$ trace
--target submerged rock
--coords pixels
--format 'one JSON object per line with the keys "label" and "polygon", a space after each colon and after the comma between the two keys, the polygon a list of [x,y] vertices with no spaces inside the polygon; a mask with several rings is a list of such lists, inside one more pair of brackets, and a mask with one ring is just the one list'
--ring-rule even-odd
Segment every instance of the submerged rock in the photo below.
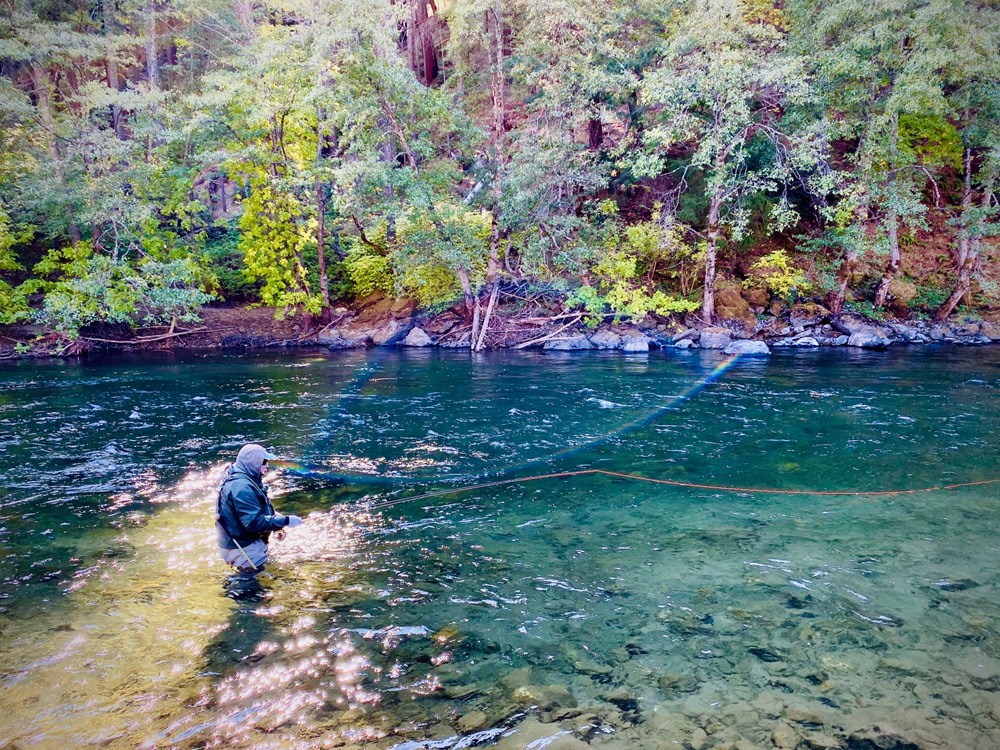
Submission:
{"label": "submerged rock", "polygon": [[842,746],[846,750],[921,750],[918,744],[900,735],[887,732],[883,734],[877,726],[872,729],[854,733],[850,736]]}
{"label": "submerged rock", "polygon": [[658,681],[658,685],[661,690],[667,693],[672,693],[679,694],[696,692],[699,686],[697,679],[691,675],[682,675],[667,673],[661,675]]}
{"label": "submerged rock", "polygon": [[534,705],[544,712],[555,708],[576,707],[577,701],[566,687],[556,685],[525,685],[514,690],[512,697],[516,703],[523,705]]}
{"label": "submerged rock", "polygon": [[943,591],[963,591],[978,587],[978,583],[971,579],[960,579],[955,581],[951,581],[943,579],[931,584]]}
{"label": "submerged rock", "polygon": [[992,692],[1000,692],[1000,675],[994,675],[985,678],[975,677],[975,676],[971,678],[971,684],[977,689]]}
{"label": "submerged rock", "polygon": [[563,338],[549,340],[544,343],[543,349],[553,351],[569,351],[590,349],[594,348],[589,339],[583,335],[576,335]]}
{"label": "submerged rock", "polygon": [[366,346],[366,342],[362,339],[347,338],[336,332],[332,333],[334,334],[320,338],[319,343],[326,346],[332,350],[339,350],[346,349],[361,348]]}
{"label": "submerged rock", "polygon": [[772,742],[776,748],[788,749],[797,747],[800,741],[798,733],[783,721],[778,721],[772,730],[771,737]]}
{"label": "submerged rock", "polygon": [[770,355],[771,351],[763,341],[749,340],[740,340],[731,342],[725,346],[724,353],[730,355],[765,356]]}
{"label": "submerged rock", "polygon": [[465,733],[475,732],[488,726],[490,722],[487,714],[481,711],[473,711],[466,714],[459,719],[457,723],[459,730]]}
{"label": "submerged rock", "polygon": [[782,657],[767,649],[756,647],[748,648],[748,652],[764,662],[771,663],[782,661]]}

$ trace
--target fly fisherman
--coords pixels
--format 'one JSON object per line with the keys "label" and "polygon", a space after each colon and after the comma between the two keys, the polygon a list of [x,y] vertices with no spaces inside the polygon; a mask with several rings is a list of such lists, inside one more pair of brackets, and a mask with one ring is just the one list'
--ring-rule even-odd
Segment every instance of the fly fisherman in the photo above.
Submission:
{"label": "fly fisherman", "polygon": [[227,468],[217,499],[216,524],[220,553],[224,561],[242,572],[260,572],[267,560],[268,542],[271,533],[297,526],[302,522],[298,516],[277,514],[268,498],[262,477],[268,470],[267,462],[278,458],[258,444],[247,444],[241,448],[234,463]]}

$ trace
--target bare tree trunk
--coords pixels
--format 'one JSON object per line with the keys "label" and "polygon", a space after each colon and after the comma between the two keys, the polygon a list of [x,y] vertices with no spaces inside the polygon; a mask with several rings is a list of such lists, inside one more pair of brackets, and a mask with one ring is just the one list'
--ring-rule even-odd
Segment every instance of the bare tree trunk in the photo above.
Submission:
{"label": "bare tree trunk", "polygon": [[149,0],[146,6],[146,36],[145,40],[146,54],[146,73],[150,86],[155,89],[159,88],[159,72],[156,23],[157,19],[155,3]]}
{"label": "bare tree trunk", "polygon": [[324,308],[329,308],[330,304],[329,283],[325,250],[326,234],[325,219],[326,203],[326,193],[325,186],[317,179],[316,186],[317,226],[317,253],[318,273],[322,304]]}
{"label": "bare tree trunk", "polygon": [[712,196],[709,209],[708,219],[703,297],[701,314],[704,323],[711,326],[715,321],[714,287],[716,272],[717,243],[719,234],[719,224],[721,212],[722,196],[716,191]]}
{"label": "bare tree trunk", "polygon": [[495,286],[491,295],[478,339],[473,348],[474,351],[481,351],[485,343],[485,339],[498,296],[499,288]]}
{"label": "bare tree trunk", "polygon": [[[934,314],[934,319],[940,321],[947,319],[961,301],[970,293],[973,274],[979,261],[979,252],[983,230],[983,222],[982,215],[986,213],[993,199],[995,172],[992,168],[988,175],[981,200],[981,213],[971,225],[962,227],[958,240],[958,276],[954,290]],[[973,166],[971,150],[966,150],[964,162],[965,166],[962,205],[962,212],[967,218],[973,207],[971,176]]]}
{"label": "bare tree trunk", "polygon": [[[894,210],[890,210],[887,219],[890,256],[885,270],[876,290],[873,305],[875,309],[881,308],[885,305],[888,295],[888,289],[898,270],[901,259],[898,236],[899,218]],[[898,135],[898,115],[893,115],[890,156],[893,162],[887,176],[887,192],[892,200],[897,178],[895,163],[897,157]]]}
{"label": "bare tree trunk", "polygon": [[[828,297],[830,311],[835,315],[840,315],[845,303],[848,289],[854,272],[854,268],[860,252],[860,246],[852,241],[845,250],[844,258],[837,272],[838,288]],[[865,236],[868,211],[868,201],[866,193],[855,210],[855,221],[861,234],[861,242]]]}
{"label": "bare tree trunk", "polygon": [[219,179],[220,201],[220,208],[224,217],[228,212],[228,206],[226,190],[227,190],[227,181],[226,172],[221,172]]}
{"label": "bare tree trunk", "polygon": [[492,111],[493,116],[491,138],[493,142],[495,172],[493,186],[494,199],[492,211],[490,248],[488,257],[486,283],[493,285],[500,272],[499,248],[500,240],[500,207],[502,195],[502,171],[505,155],[503,142],[505,129],[505,85],[503,35],[503,24],[500,5],[498,1],[487,14],[487,29],[492,18],[493,36],[490,44],[491,50],[491,82],[493,106]]}
{"label": "bare tree trunk", "polygon": [[463,294],[466,313],[466,319],[473,317],[474,311],[474,300],[470,277],[467,269],[463,267],[458,267],[457,274]]}
{"label": "bare tree trunk", "polygon": [[837,288],[829,298],[829,306],[830,310],[834,315],[838,315],[842,312],[851,278],[853,274],[854,266],[858,256],[858,252],[854,247],[850,247],[845,252],[844,258],[837,273],[837,277],[839,282]]}
{"label": "bare tree trunk", "polygon": [[896,214],[891,212],[887,219],[890,257],[876,290],[873,303],[875,309],[883,308],[887,300],[889,287],[899,269],[901,259],[898,236],[898,218]]}
{"label": "bare tree trunk", "polygon": [[[117,52],[114,47],[114,34],[115,22],[114,0],[102,0],[102,8],[104,28],[106,43],[106,71],[108,87],[114,91],[121,91],[117,60]],[[120,107],[116,104],[111,104],[112,127],[117,137],[121,140],[125,140],[123,114]]]}
{"label": "bare tree trunk", "polygon": [[[327,189],[321,178],[317,177],[315,184],[315,189],[317,213],[317,253],[318,273],[322,304],[325,310],[330,307],[329,281],[327,267],[325,247],[326,237],[325,215],[328,201]],[[329,146],[328,135],[325,131],[324,113],[322,107],[317,104],[317,136],[316,161],[318,166],[326,156]]]}
{"label": "bare tree trunk", "polygon": [[232,5],[232,9],[235,17],[240,25],[243,35],[245,41],[250,41],[256,37],[256,28],[253,15],[253,7],[252,0],[233,0]]}
{"label": "bare tree trunk", "polygon": [[[407,51],[409,67],[424,86],[431,86],[437,78],[438,70],[437,51],[434,44],[433,26],[434,22],[428,12],[428,0],[410,0],[410,14],[407,20]],[[432,9],[437,7],[431,2]]]}
{"label": "bare tree trunk", "polygon": [[[159,74],[157,25],[157,10],[154,0],[147,0],[145,8],[145,57],[147,81],[151,90],[159,90]],[[153,132],[148,132],[146,139],[146,163],[152,163],[154,154],[154,146],[158,144]],[[153,118],[155,123],[155,113]]]}
{"label": "bare tree trunk", "polygon": [[420,79],[419,73],[417,53],[418,44],[417,39],[418,35],[416,18],[417,16],[417,6],[421,0],[417,0],[410,3],[410,13],[406,21],[407,60],[410,70]]}
{"label": "bare tree trunk", "polygon": [[590,150],[595,151],[600,149],[602,145],[604,136],[602,120],[598,117],[590,117],[588,125],[588,145]]}

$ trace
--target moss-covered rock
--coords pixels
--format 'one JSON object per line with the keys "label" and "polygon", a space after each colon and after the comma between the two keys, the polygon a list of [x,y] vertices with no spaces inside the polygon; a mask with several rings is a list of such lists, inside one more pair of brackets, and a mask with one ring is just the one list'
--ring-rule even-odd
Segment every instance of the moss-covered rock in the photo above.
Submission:
{"label": "moss-covered rock", "polygon": [[896,277],[890,283],[888,289],[888,294],[895,302],[898,306],[908,306],[911,301],[916,297],[918,290],[916,285],[905,279]]}
{"label": "moss-covered rock", "polygon": [[754,331],[757,323],[756,318],[748,303],[743,297],[738,287],[723,287],[716,290],[715,296],[716,314],[719,319],[739,323],[746,332]]}
{"label": "moss-covered rock", "polygon": [[800,320],[817,320],[830,315],[830,311],[822,305],[815,303],[800,303],[792,306],[790,313],[791,317]]}
{"label": "moss-covered rock", "polygon": [[753,286],[741,289],[740,293],[744,300],[752,307],[766,308],[770,303],[770,294],[765,286]]}

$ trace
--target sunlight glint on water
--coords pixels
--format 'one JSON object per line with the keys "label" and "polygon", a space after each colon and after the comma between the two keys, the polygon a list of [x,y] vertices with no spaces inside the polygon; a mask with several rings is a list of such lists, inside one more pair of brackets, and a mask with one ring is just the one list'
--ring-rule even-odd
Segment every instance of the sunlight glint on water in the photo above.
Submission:
{"label": "sunlight glint on water", "polygon": [[[996,747],[1000,664],[997,485],[884,497],[756,495],[660,487],[599,475],[542,480],[387,506],[457,474],[486,474],[517,464],[537,473],[598,468],[691,482],[815,490],[911,489],[998,478],[1000,357],[992,350],[799,354],[738,363],[688,401],[676,399],[723,362],[712,353],[656,354],[640,357],[359,353],[326,358],[159,358],[0,369],[0,431],[5,457],[0,514],[0,747],[338,747],[457,748],[474,745],[572,747],[581,742],[613,747],[678,747],[704,735],[708,746],[743,741],[769,747],[779,722],[810,742],[860,743],[876,727],[924,747]],[[272,562],[257,582],[230,578],[215,552],[211,515],[222,464],[251,439],[310,466],[424,476],[416,487],[343,486],[310,476],[278,475],[272,492],[278,507],[307,517],[307,524],[272,546]]]}

